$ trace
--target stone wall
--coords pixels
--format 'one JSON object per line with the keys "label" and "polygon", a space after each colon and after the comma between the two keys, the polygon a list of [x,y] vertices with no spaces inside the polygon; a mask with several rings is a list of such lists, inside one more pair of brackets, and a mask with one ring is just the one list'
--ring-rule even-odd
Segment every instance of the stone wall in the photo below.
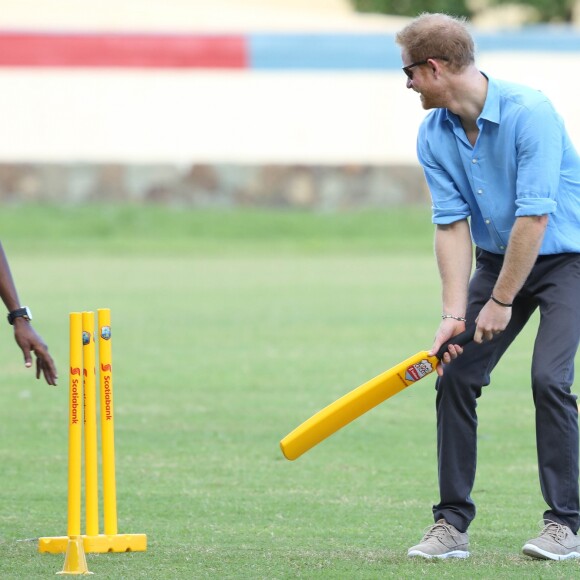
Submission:
{"label": "stone wall", "polygon": [[279,208],[289,207],[336,211],[346,209],[386,207],[406,203],[428,203],[428,194],[421,169],[415,165],[372,166],[368,165],[244,165],[196,164],[185,166],[165,164],[48,164],[2,163],[0,167],[0,203],[65,203],[108,202],[155,203],[187,207],[206,208],[250,207]]}

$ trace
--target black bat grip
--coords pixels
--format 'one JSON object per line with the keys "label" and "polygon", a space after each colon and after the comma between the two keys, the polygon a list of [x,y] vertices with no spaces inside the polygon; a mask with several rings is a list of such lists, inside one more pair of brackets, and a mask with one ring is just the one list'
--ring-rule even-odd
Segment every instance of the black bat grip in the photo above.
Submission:
{"label": "black bat grip", "polygon": [[436,356],[441,361],[444,355],[448,350],[448,347],[452,344],[461,346],[465,346],[465,345],[473,340],[476,328],[476,324],[472,324],[467,327],[465,331],[453,337],[442,345],[436,355]]}

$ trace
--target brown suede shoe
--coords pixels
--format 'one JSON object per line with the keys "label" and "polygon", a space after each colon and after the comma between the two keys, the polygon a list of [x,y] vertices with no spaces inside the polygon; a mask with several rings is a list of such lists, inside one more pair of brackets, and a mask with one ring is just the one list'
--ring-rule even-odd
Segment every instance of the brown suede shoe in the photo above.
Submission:
{"label": "brown suede shoe", "polygon": [[527,542],[522,549],[523,553],[533,558],[555,560],[564,560],[574,558],[580,558],[580,538],[573,533],[570,528],[552,521],[545,520],[543,529],[538,537]]}
{"label": "brown suede shoe", "polygon": [[469,544],[468,539],[468,534],[459,532],[455,527],[448,523],[443,519],[441,519],[432,526],[428,528],[420,544],[412,547],[408,550],[408,557],[438,558],[442,559],[449,558],[467,558],[469,554],[468,548]]}

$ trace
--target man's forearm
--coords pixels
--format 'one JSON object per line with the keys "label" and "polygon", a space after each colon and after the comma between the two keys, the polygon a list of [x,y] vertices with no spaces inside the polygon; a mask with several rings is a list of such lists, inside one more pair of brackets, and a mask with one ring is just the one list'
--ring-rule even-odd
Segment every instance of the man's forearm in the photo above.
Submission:
{"label": "man's forearm", "polygon": [[472,264],[472,245],[469,227],[467,220],[463,220],[447,225],[438,225],[435,236],[435,251],[442,284],[442,306],[444,313],[463,317],[466,311],[468,287]]}
{"label": "man's forearm", "polygon": [[511,233],[508,246],[501,271],[493,291],[494,298],[506,304],[511,304],[517,294],[524,284],[537,259],[548,221],[548,216],[526,216],[517,218]]}

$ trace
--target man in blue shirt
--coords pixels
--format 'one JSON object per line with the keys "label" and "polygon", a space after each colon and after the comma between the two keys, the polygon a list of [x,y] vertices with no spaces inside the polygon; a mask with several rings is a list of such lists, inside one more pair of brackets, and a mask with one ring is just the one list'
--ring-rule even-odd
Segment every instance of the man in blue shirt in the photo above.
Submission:
{"label": "man in blue shirt", "polygon": [[[540,535],[523,546],[523,552],[530,557],[557,560],[580,557],[580,512],[578,478],[578,405],[571,391],[575,357],[580,340],[580,159],[557,112],[541,92],[484,75],[474,64],[474,42],[463,20],[440,14],[422,14],[397,34],[408,87],[418,94],[423,108],[430,111],[420,127],[417,150],[432,197],[436,257],[442,281],[442,318],[431,352],[464,329],[466,323],[476,323],[474,342],[462,348],[451,346],[443,361],[448,364],[438,370],[436,403],[440,502],[432,508],[435,523],[408,555],[429,558],[468,557],[468,528],[476,513],[471,495],[476,471],[477,399],[489,381],[491,371],[538,307],[541,315],[532,360],[532,390],[536,413],[536,436],[541,489],[547,506]],[[473,244],[477,265],[472,275]]]}

